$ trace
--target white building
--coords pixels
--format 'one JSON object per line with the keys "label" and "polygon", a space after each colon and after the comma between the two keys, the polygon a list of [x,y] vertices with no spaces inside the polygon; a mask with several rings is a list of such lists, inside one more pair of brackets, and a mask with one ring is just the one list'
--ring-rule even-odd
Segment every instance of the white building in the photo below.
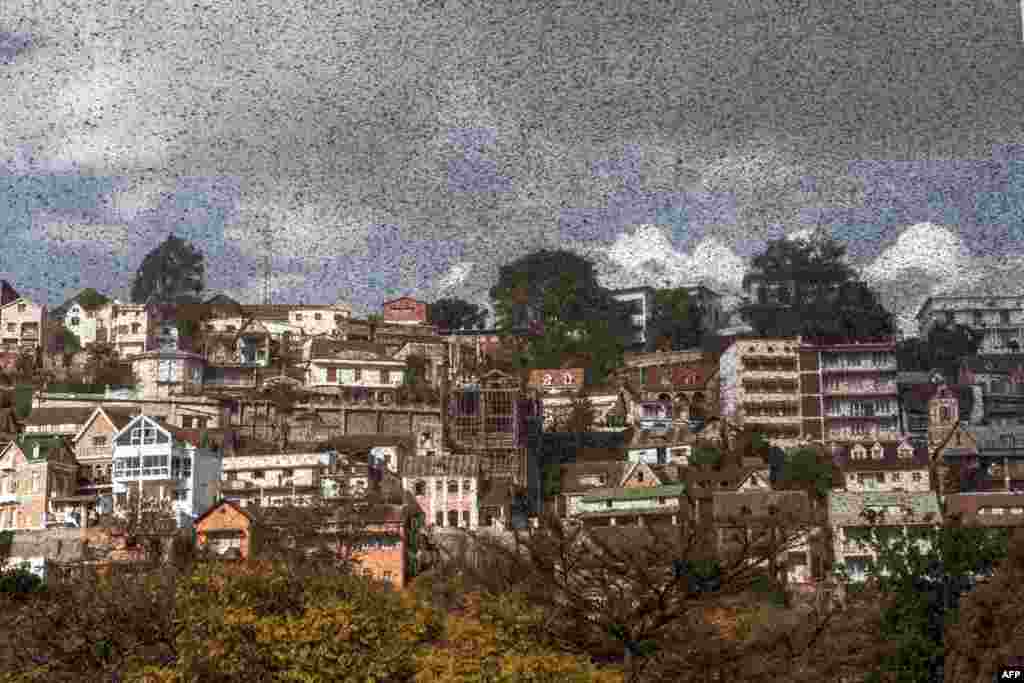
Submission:
{"label": "white building", "polygon": [[140,493],[163,500],[171,499],[180,527],[185,527],[212,505],[222,473],[222,454],[202,448],[188,440],[178,428],[165,425],[146,415],[140,415],[127,424],[114,438],[112,481],[116,509],[123,510],[128,503],[128,495]]}
{"label": "white building", "polygon": [[286,452],[251,455],[242,455],[223,459],[221,490],[224,499],[246,507],[254,503],[263,506],[278,506],[288,504],[308,504],[321,494],[322,476],[335,467],[336,451],[321,452]]}
{"label": "white building", "polygon": [[929,297],[923,304],[916,317],[920,336],[924,338],[935,324],[961,324],[983,333],[983,340],[978,354],[1016,353],[1024,343],[1024,295],[1011,296],[945,296]]}
{"label": "white building", "polygon": [[843,480],[842,488],[849,492],[882,491],[926,492],[930,490],[929,461],[928,448],[921,446],[916,447],[907,440],[897,444],[876,442],[837,446],[832,448],[832,462],[842,474]]}
{"label": "white building", "polygon": [[147,350],[147,340],[149,336],[153,313],[151,309],[142,304],[123,303],[115,300],[110,309],[110,339],[121,358],[127,358],[135,354],[142,353]]}
{"label": "white building", "polygon": [[883,541],[896,535],[904,535],[912,538],[921,531],[942,524],[937,494],[930,492],[867,491],[846,492],[833,491],[828,494],[829,506],[829,523],[832,527],[835,564],[845,569],[852,581],[863,581],[866,577],[867,562],[878,557],[868,542],[872,528],[866,513],[878,515],[876,528]]}
{"label": "white building", "polygon": [[38,305],[23,296],[9,303],[0,307],[0,343],[5,351],[17,351],[21,348],[36,348],[43,342],[42,335],[47,314],[47,307],[43,305]]}
{"label": "white building", "polygon": [[479,524],[479,498],[481,490],[481,468],[479,459],[472,455],[444,455],[432,457],[410,458],[403,464],[402,488],[413,495],[425,515],[425,526],[430,527],[475,530]]}

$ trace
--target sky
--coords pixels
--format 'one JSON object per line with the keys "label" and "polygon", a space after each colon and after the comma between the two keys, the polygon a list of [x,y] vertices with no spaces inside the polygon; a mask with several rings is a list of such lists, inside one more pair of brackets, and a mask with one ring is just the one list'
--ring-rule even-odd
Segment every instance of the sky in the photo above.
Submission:
{"label": "sky", "polygon": [[1024,288],[1024,44],[1018,0],[928,1],[717,0],[713,2],[505,0],[371,0],[226,2],[222,0],[3,0],[0,7],[0,275],[25,295],[54,307],[87,286],[126,300],[142,257],[172,233],[192,241],[207,257],[207,290],[257,304],[263,297],[263,254],[271,254],[274,303],[347,301],[359,312],[375,311],[388,298],[459,296],[484,304],[501,265],[538,248],[567,248],[593,259],[606,286],[682,284],[700,280],[734,298],[749,262],[770,240],[820,227],[848,246],[848,255],[909,331],[916,308],[931,294]]}

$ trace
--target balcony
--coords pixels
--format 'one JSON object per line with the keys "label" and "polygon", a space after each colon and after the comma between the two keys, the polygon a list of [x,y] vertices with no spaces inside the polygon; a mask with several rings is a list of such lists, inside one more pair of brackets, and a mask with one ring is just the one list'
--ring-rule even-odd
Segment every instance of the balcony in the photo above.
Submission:
{"label": "balcony", "polygon": [[860,414],[847,411],[832,411],[826,410],[824,416],[827,419],[862,419],[866,420],[887,419],[896,419],[899,413],[894,410],[889,412],[882,412],[880,411]]}
{"label": "balcony", "polygon": [[823,365],[821,369],[823,373],[845,373],[850,372],[854,373],[861,372],[867,373],[888,372],[895,372],[899,369],[895,360],[889,363],[877,364],[871,363]]}
{"label": "balcony", "polygon": [[793,414],[782,416],[774,415],[770,416],[762,415],[744,415],[745,422],[749,424],[784,424],[789,425],[799,423],[801,419],[800,414]]}
{"label": "balcony", "polygon": [[757,404],[772,404],[783,403],[795,406],[800,398],[799,392],[795,390],[791,392],[773,392],[769,393],[757,392],[759,393],[745,392],[742,396],[742,401]]}
{"label": "balcony", "polygon": [[824,395],[877,395],[896,394],[898,390],[895,383],[880,383],[876,384],[829,385],[824,388]]}
{"label": "balcony", "polygon": [[203,381],[203,388],[253,388],[257,386],[257,382],[256,378],[208,378]]}
{"label": "balcony", "polygon": [[225,480],[221,482],[221,487],[223,491],[234,491],[253,490],[257,488],[253,482],[248,480],[236,480]]}
{"label": "balcony", "polygon": [[901,436],[899,432],[894,430],[883,430],[856,432],[849,430],[828,430],[826,437],[829,440],[842,441],[872,441],[876,440],[881,441],[896,441],[900,440]]}

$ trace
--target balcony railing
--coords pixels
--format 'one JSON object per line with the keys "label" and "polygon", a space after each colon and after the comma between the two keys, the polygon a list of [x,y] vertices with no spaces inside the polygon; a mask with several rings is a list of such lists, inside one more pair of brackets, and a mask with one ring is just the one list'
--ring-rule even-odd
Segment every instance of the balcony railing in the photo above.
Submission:
{"label": "balcony railing", "polygon": [[896,361],[878,364],[870,363],[828,364],[822,365],[822,372],[896,372],[898,368]]}
{"label": "balcony railing", "polygon": [[826,385],[823,392],[827,395],[847,395],[870,394],[895,394],[898,390],[895,383],[885,383],[881,384],[841,385]]}
{"label": "balcony railing", "polygon": [[208,387],[225,387],[230,388],[234,387],[249,388],[258,386],[256,378],[209,378],[203,380],[203,386]]}
{"label": "balcony railing", "polygon": [[852,440],[856,441],[865,440],[870,440],[893,441],[899,440],[900,436],[899,431],[891,431],[885,430],[873,431],[855,432],[848,430],[829,430],[826,437],[831,440]]}

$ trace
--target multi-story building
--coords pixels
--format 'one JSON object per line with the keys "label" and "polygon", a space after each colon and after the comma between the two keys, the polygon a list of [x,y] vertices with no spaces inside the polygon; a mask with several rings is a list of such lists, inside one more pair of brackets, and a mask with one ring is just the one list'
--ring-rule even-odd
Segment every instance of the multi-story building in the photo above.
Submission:
{"label": "multi-story building", "polygon": [[288,321],[293,328],[305,336],[317,336],[329,334],[343,327],[344,323],[352,318],[352,308],[344,302],[337,302],[332,305],[309,305],[305,304],[288,306]]}
{"label": "multi-story building", "polygon": [[115,510],[122,511],[127,507],[129,494],[138,494],[163,500],[171,500],[181,528],[190,526],[195,519],[212,504],[221,479],[222,467],[221,453],[202,447],[176,427],[164,425],[145,414],[132,419],[114,438],[112,479]]}
{"label": "multi-story building", "polygon": [[[636,287],[613,290],[612,295],[615,300],[628,306],[632,331],[630,341],[633,348],[643,348],[651,342],[648,327],[653,314],[655,289],[649,286]],[[703,314],[701,322],[704,330],[710,332],[718,330],[727,322],[722,307],[722,296],[702,284],[687,284],[682,286],[687,292],[692,302],[699,306]]]}
{"label": "multi-story building", "polygon": [[962,324],[983,333],[983,338],[979,354],[1018,353],[1024,343],[1024,296],[937,296],[926,299],[916,316],[920,336],[925,337],[936,324]]}
{"label": "multi-story building", "polygon": [[426,325],[428,321],[427,304],[411,297],[405,296],[393,300],[385,301],[383,305],[383,320],[390,323],[420,325]]}
{"label": "multi-story building", "polygon": [[222,461],[222,479],[220,488],[223,499],[235,503],[244,508],[254,504],[265,506],[298,505],[307,504],[322,493],[323,481],[322,477],[334,468],[337,456],[336,452],[299,452],[308,450],[308,445],[296,444],[280,452],[249,454],[246,450]]}
{"label": "multi-story building", "polygon": [[0,528],[9,529],[45,528],[52,520],[52,499],[57,496],[70,496],[76,492],[77,466],[74,455],[65,438],[58,435],[38,434],[24,434],[0,448]]}
{"label": "multi-story building", "polygon": [[95,408],[87,407],[68,408],[62,407],[49,407],[45,408],[35,408],[23,422],[23,429],[25,433],[34,433],[57,434],[70,437],[77,433],[93,413]]}
{"label": "multi-story building", "polygon": [[852,581],[864,581],[868,562],[877,558],[877,554],[868,542],[871,537],[871,525],[867,517],[868,513],[875,515],[876,529],[883,542],[894,535],[904,535],[912,539],[919,530],[940,525],[942,521],[938,497],[932,492],[858,491],[832,491],[828,493],[829,505],[829,522],[833,530],[833,554],[835,565],[844,568]]}
{"label": "multi-story building", "polygon": [[402,474],[402,485],[404,490],[412,494],[425,515],[425,526],[439,529],[452,528],[475,530],[479,524],[479,496],[483,480],[480,459],[473,455],[441,455],[429,458],[412,458],[406,461]]}
{"label": "multi-story building", "polygon": [[78,486],[80,495],[97,495],[97,501],[112,494],[113,443],[115,435],[123,429],[140,412],[130,409],[123,409],[107,406],[98,406],[91,410],[89,416],[70,439],[78,465]]}
{"label": "multi-story building", "polygon": [[804,434],[811,439],[827,442],[881,441],[895,443],[900,437],[895,341],[884,342],[817,345],[805,342],[800,345],[800,382]]}
{"label": "multi-story building", "polygon": [[206,362],[202,356],[191,352],[175,350],[154,350],[133,355],[131,363],[134,375],[140,380],[137,388],[144,397],[155,399],[167,398],[188,393],[196,393],[203,385]]}
{"label": "multi-story building", "polygon": [[[674,405],[673,413],[682,421],[705,419],[718,413],[721,399],[720,388],[720,365],[718,355],[698,350],[669,352],[635,353],[625,355],[624,366],[617,375],[632,389],[638,403],[651,402],[670,402]],[[639,406],[642,414],[634,416],[639,419],[642,415],[643,408]]]}
{"label": "multi-story building", "polygon": [[620,464],[623,473],[619,479],[604,486],[566,495],[566,513],[569,518],[589,526],[625,526],[676,525],[680,523],[679,513],[685,485],[670,475],[675,472],[662,468],[657,468],[644,462]]}
{"label": "multi-story building", "polygon": [[116,301],[110,306],[109,319],[109,325],[110,331],[109,340],[114,346],[120,357],[125,359],[147,350],[147,341],[150,337],[151,324],[154,314],[152,307],[141,304],[124,303]]}
{"label": "multi-story building", "polygon": [[793,446],[804,441],[804,427],[801,402],[799,337],[779,338],[736,338],[723,353],[720,362],[721,384],[721,416],[745,426],[750,426],[766,436],[774,444],[783,447]]}
{"label": "multi-story building", "polygon": [[842,488],[849,492],[874,491],[898,491],[923,492],[931,490],[929,453],[926,447],[914,445],[906,439],[898,443],[867,442],[838,445],[831,449],[833,464],[842,475]]}
{"label": "multi-story building", "polygon": [[20,297],[0,307],[0,341],[5,351],[17,351],[24,348],[37,349],[44,343],[42,335],[47,317],[47,306],[39,305],[24,297]]}
{"label": "multi-story building", "polygon": [[371,391],[381,403],[393,402],[397,388],[404,383],[406,366],[403,361],[395,360],[387,355],[382,347],[363,342],[340,341],[329,339],[313,339],[308,348],[307,355],[309,364],[306,376],[306,384],[312,391],[342,395],[350,392],[354,400],[369,400]]}
{"label": "multi-story building", "polygon": [[17,300],[20,296],[10,283],[5,280],[0,280],[0,307]]}
{"label": "multi-story building", "polygon": [[963,359],[960,374],[960,382],[976,390],[976,399],[980,399],[979,406],[984,417],[990,424],[1001,424],[1020,423],[1024,416],[1024,354],[1006,354],[1004,355],[975,356]]}
{"label": "multi-story building", "polygon": [[978,526],[994,528],[1010,528],[1024,525],[1024,496],[1017,492],[1007,493],[985,492],[987,493],[967,493],[947,495],[944,500],[944,511],[947,519],[955,518],[964,526]]}

